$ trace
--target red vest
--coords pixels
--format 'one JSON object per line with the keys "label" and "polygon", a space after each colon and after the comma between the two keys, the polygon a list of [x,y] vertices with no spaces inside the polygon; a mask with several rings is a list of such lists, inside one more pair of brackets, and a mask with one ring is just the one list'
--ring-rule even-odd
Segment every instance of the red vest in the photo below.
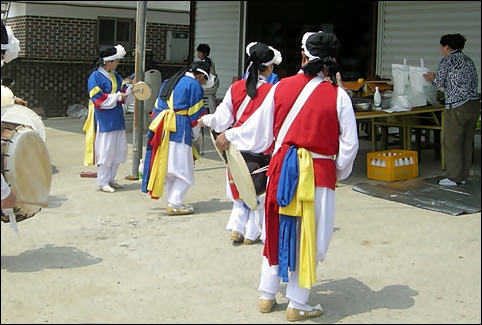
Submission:
{"label": "red vest", "polygon": [[[267,236],[264,248],[264,255],[268,258],[270,265],[278,265],[279,209],[277,202],[277,192],[282,163],[286,153],[291,146],[307,149],[312,152],[328,156],[334,156],[339,150],[339,126],[337,110],[337,95],[338,87],[329,82],[322,82],[312,92],[291,124],[283,140],[281,148],[274,154],[270,162],[268,172],[269,180],[266,193],[265,214],[265,219]],[[279,82],[274,94],[275,113],[274,122],[274,134],[277,138],[284,121],[299,95],[305,86],[313,77],[301,73],[291,77],[284,78]],[[336,171],[334,159],[313,159],[315,186],[335,189],[336,179]]]}
{"label": "red vest", "polygon": [[[231,89],[231,97],[233,108],[233,114],[235,121],[233,124],[233,127],[238,127],[244,123],[258,108],[262,103],[271,88],[274,85],[269,83],[264,83],[257,88],[257,95],[253,98],[251,98],[238,121],[236,116],[241,105],[247,95],[246,85],[245,87],[246,80],[239,80],[232,84]],[[232,193],[234,199],[239,199],[239,193],[235,186],[233,181],[232,176],[228,168],[228,179],[230,183],[230,186]],[[273,144],[265,153],[269,154],[275,145]]]}

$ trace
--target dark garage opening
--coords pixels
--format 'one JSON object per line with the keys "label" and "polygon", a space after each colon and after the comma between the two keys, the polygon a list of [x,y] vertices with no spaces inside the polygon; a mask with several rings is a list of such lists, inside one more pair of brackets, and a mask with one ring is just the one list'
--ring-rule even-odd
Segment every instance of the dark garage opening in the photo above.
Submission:
{"label": "dark garage opening", "polygon": [[299,71],[301,60],[301,39],[304,32],[332,29],[340,41],[341,49],[338,59],[341,67],[342,80],[347,81],[373,76],[375,72],[376,44],[376,23],[377,1],[258,1],[247,1],[247,34],[246,43],[254,41],[260,41],[273,46],[282,52],[283,62],[275,68],[275,72],[281,77],[293,75]]}

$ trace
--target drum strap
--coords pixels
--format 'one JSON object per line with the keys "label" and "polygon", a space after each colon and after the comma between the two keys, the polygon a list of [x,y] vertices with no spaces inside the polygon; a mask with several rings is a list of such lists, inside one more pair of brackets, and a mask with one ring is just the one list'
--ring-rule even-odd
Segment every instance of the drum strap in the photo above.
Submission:
{"label": "drum strap", "polygon": [[290,126],[300,111],[306,101],[313,91],[323,80],[318,75],[311,80],[307,83],[296,100],[290,111],[284,121],[281,127],[276,140],[276,145],[273,152],[273,155],[281,146],[288,130]]}

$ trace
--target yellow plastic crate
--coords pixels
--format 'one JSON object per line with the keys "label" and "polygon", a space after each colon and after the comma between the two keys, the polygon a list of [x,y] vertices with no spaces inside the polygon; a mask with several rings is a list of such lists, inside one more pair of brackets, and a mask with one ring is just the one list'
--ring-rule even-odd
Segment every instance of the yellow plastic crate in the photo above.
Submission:
{"label": "yellow plastic crate", "polygon": [[[400,150],[385,150],[383,151],[372,152],[367,154],[367,178],[380,181],[389,182],[411,179],[418,177],[418,154],[416,151]],[[403,165],[400,164],[400,159],[403,159]]]}

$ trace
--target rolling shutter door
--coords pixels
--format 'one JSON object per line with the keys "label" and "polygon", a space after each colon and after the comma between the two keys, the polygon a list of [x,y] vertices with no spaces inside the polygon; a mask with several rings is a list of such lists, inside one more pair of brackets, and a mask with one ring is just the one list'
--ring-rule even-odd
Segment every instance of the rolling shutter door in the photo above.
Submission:
{"label": "rolling shutter door", "polygon": [[378,12],[378,27],[377,66],[376,73],[383,77],[391,77],[391,63],[401,63],[407,58],[407,65],[420,66],[420,59],[424,59],[425,67],[435,72],[442,57],[439,40],[443,34],[459,33],[465,36],[467,40],[463,52],[472,58],[476,66],[479,78],[478,87],[481,92],[481,1],[380,1]]}
{"label": "rolling shutter door", "polygon": [[233,77],[239,75],[240,59],[240,44],[243,40],[244,30],[244,13],[241,8],[243,7],[241,1],[196,1],[195,13],[194,44],[194,51],[193,58],[197,60],[197,53],[196,48],[201,43],[208,43],[211,49],[210,57],[214,60],[216,71],[220,79],[220,85],[216,94],[216,98],[223,98],[227,90],[232,83]]}

